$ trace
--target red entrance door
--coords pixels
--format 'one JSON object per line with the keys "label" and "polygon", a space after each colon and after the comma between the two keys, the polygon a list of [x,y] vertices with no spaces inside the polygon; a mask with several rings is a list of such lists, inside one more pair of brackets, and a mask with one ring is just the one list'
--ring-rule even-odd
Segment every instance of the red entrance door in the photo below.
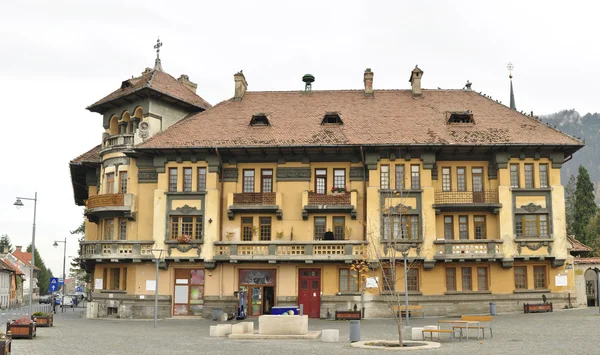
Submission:
{"label": "red entrance door", "polygon": [[304,314],[309,316],[309,318],[320,318],[320,270],[316,269],[299,269],[299,284],[298,303],[302,305]]}

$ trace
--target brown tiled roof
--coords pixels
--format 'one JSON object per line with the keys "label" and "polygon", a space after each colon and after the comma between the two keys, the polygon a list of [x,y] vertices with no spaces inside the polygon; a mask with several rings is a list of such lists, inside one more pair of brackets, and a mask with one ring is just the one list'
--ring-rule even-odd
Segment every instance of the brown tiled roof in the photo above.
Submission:
{"label": "brown tiled roof", "polygon": [[575,258],[574,261],[575,264],[600,264],[600,257],[593,257],[589,258]]}
{"label": "brown tiled roof", "polygon": [[568,241],[570,242],[572,246],[570,249],[571,252],[589,252],[593,249],[574,238],[576,237],[572,235],[567,237]]}
{"label": "brown tiled roof", "polygon": [[190,90],[170,75],[159,70],[152,70],[144,73],[139,77],[126,80],[125,85],[88,107],[86,109],[93,111],[94,108],[103,104],[134,93],[145,88],[149,88],[162,94],[170,96],[176,99],[194,106],[204,109],[211,107],[211,105],[199,96]]}
{"label": "brown tiled roof", "polygon": [[9,265],[4,261],[1,258],[0,260],[0,270],[6,270],[11,271],[15,272],[14,271],[13,267]]}
{"label": "brown tiled roof", "polygon": [[23,275],[25,274],[21,271],[19,269],[16,265],[12,264],[8,259],[5,258],[1,260],[7,265],[18,275]]}
{"label": "brown tiled roof", "polygon": [[[206,111],[183,120],[138,146],[142,148],[207,147],[241,147],[340,145],[551,145],[569,145],[576,151],[583,143],[528,116],[522,114],[472,91],[462,90],[424,90],[422,98],[413,98],[410,90],[391,90],[375,91],[374,96],[365,96],[364,91],[349,91],[275,92],[246,92],[242,100],[227,100]],[[446,124],[449,112],[466,112],[472,112],[475,124]],[[338,112],[343,122],[342,126],[320,125],[326,112]],[[266,113],[271,126],[249,126],[251,118],[258,113]]]}
{"label": "brown tiled roof", "polygon": [[74,159],[69,163],[74,164],[80,164],[86,162],[98,163],[102,160],[100,160],[99,152],[101,148],[101,145],[98,145]]}
{"label": "brown tiled roof", "polygon": [[[29,267],[30,267],[31,263],[32,255],[30,252],[24,252],[17,250],[11,253],[14,257],[18,259]],[[34,269],[39,270],[41,270],[36,266],[34,264]]]}

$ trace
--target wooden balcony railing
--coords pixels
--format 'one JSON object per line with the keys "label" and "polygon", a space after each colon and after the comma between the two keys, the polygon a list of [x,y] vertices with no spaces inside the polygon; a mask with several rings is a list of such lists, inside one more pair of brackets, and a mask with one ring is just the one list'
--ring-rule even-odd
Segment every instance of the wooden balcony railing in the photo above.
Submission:
{"label": "wooden balcony railing", "polygon": [[215,242],[215,260],[272,260],[276,261],[293,260],[355,260],[361,256],[367,242],[361,241],[325,241],[317,242],[313,241],[283,242],[274,242],[270,241],[260,242]]}
{"label": "wooden balcony railing", "polygon": [[81,243],[82,251],[82,259],[152,259],[152,248],[154,244],[154,241],[134,241],[120,240],[118,241],[114,240],[112,241],[85,241]]}
{"label": "wooden balcony railing", "polygon": [[308,205],[351,205],[351,195],[350,191],[345,193],[341,193],[333,194],[335,193],[324,194],[308,193]]}
{"label": "wooden balcony railing", "polygon": [[435,191],[434,198],[436,204],[467,204],[480,203],[495,204],[499,203],[498,195],[498,191],[490,189],[491,190],[475,191]]}
{"label": "wooden balcony railing", "polygon": [[234,193],[233,198],[233,205],[269,205],[271,206],[276,205],[276,192],[256,192],[254,193]]}
{"label": "wooden balcony railing", "polygon": [[98,195],[90,196],[87,201],[87,208],[92,209],[102,207],[111,207],[124,206],[124,198],[125,194],[104,194]]}

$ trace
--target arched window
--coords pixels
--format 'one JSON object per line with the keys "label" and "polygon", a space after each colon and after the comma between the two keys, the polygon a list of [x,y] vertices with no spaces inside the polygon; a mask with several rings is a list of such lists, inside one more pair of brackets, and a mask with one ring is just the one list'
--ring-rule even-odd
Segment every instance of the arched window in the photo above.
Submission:
{"label": "arched window", "polygon": [[109,134],[112,135],[118,134],[118,119],[116,116],[112,116],[109,122]]}
{"label": "arched window", "polygon": [[119,133],[131,133],[130,127],[131,119],[130,115],[128,111],[126,111],[122,114],[120,122],[119,123],[120,126],[124,126],[124,128],[121,132],[121,130],[119,130]]}

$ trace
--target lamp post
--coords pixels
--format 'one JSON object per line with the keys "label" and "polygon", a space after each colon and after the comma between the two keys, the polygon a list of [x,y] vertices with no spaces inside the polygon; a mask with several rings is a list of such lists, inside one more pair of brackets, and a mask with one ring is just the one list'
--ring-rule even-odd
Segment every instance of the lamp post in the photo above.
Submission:
{"label": "lamp post", "polygon": [[61,308],[61,312],[64,312],[64,304],[65,292],[66,276],[65,272],[66,258],[66,236],[64,240],[65,241],[57,241],[55,240],[53,245],[54,247],[58,247],[58,243],[63,243],[64,245],[63,258],[63,280],[62,291]]}
{"label": "lamp post", "polygon": [[[163,249],[152,249],[152,250],[154,257],[156,267],[155,282],[155,289],[154,310],[154,328],[157,328],[158,308],[158,289],[159,269],[159,265],[160,259],[162,256]],[[155,254],[158,253],[158,255]]]}
{"label": "lamp post", "polygon": [[409,250],[403,250],[402,253],[404,264],[404,280],[405,300],[405,305],[406,313],[405,311],[406,319],[406,327],[410,326],[409,323],[409,317],[408,296],[408,291],[407,284],[408,286],[407,279],[407,258]]}
{"label": "lamp post", "polygon": [[597,287],[596,292],[597,298],[597,302],[599,309],[599,314],[600,312],[600,269],[598,268],[596,268],[592,269],[596,272],[597,278]]}
{"label": "lamp post", "polygon": [[31,251],[32,257],[30,265],[29,294],[29,315],[31,316],[33,314],[32,305],[33,285],[33,281],[35,258],[35,244],[36,222],[37,196],[37,192],[34,193],[34,198],[30,198],[18,197],[14,205],[19,209],[24,206],[22,200],[29,200],[34,201],[34,206],[33,223],[32,234]]}

